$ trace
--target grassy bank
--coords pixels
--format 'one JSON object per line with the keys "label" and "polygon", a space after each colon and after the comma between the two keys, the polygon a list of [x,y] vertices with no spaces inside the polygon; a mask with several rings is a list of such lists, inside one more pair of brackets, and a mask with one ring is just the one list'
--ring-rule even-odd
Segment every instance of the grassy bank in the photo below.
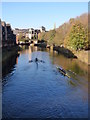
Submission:
{"label": "grassy bank", "polygon": [[86,51],[82,50],[83,51],[73,51],[73,54],[77,56],[77,57],[80,61],[85,63],[89,65],[90,65],[89,57],[90,51]]}

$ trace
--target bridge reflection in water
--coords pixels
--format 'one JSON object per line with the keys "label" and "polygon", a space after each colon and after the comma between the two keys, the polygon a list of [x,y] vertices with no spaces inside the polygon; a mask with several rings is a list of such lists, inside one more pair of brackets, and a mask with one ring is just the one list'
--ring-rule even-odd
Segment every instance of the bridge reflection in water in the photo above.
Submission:
{"label": "bridge reflection in water", "polygon": [[[77,59],[71,59],[65,58],[65,57],[47,49],[38,48],[36,47],[31,47],[29,46],[25,48],[22,48],[26,50],[21,51],[19,57],[14,57],[5,63],[5,65],[3,62],[3,81],[5,81],[3,85],[3,118],[54,118],[87,118],[88,116],[88,72],[87,65],[78,61]],[[66,78],[68,77],[64,76],[57,71],[56,66],[62,66],[67,72],[71,77],[72,78]],[[29,59],[30,60],[37,58],[45,61],[45,63],[38,63],[38,66],[34,61],[33,63],[29,63]]]}

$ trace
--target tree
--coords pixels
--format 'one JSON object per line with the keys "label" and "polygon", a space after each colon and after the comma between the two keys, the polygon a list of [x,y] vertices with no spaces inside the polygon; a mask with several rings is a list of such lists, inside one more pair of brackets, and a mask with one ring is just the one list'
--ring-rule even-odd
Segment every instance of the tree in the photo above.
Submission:
{"label": "tree", "polygon": [[85,30],[85,29],[81,23],[77,23],[73,25],[69,36],[69,43],[72,48],[73,46],[73,49],[77,50],[81,49],[79,50],[84,49],[85,49],[87,42],[87,34]]}

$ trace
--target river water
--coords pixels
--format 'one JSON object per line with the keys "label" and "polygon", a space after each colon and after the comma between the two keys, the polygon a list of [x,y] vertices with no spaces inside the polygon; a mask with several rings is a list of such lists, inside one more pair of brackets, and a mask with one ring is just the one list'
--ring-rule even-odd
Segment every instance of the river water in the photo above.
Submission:
{"label": "river water", "polygon": [[[50,51],[49,49],[43,49],[35,47],[29,46],[30,47],[22,46],[25,47],[23,51],[20,52],[20,56],[16,57],[15,56],[11,58],[5,63],[3,63],[3,86],[2,97],[3,101],[2,104],[2,108],[3,118],[87,118],[88,116],[88,68],[86,64],[82,63],[76,59],[69,59],[59,54],[54,51]],[[67,74],[71,77],[69,78],[65,76],[64,76],[57,70],[56,66],[60,66],[64,68],[67,72]],[[34,60],[36,57],[41,60],[46,61],[43,63],[39,62],[37,65],[35,62],[29,63],[29,60]]]}

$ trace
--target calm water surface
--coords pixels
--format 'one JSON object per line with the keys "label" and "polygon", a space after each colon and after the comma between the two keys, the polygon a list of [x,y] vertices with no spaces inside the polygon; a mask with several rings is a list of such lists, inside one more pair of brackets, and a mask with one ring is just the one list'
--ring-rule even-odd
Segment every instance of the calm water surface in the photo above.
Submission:
{"label": "calm water surface", "polygon": [[[29,45],[29,47],[21,52],[19,57],[14,57],[9,60],[5,63],[3,65],[3,96],[2,94],[3,100],[3,118],[87,118],[88,116],[88,82],[87,75],[88,75],[87,71],[88,66],[83,63],[82,63],[75,59],[68,59],[61,55],[59,55],[55,52],[47,50],[44,50],[40,48],[34,47],[30,47]],[[68,74],[71,78],[66,77],[59,73],[57,69],[56,70],[56,66],[61,66],[66,70]],[[37,64],[33,62],[34,63],[29,63],[28,61],[32,59],[34,60],[36,57],[40,59],[45,61],[45,63],[39,63]]]}

